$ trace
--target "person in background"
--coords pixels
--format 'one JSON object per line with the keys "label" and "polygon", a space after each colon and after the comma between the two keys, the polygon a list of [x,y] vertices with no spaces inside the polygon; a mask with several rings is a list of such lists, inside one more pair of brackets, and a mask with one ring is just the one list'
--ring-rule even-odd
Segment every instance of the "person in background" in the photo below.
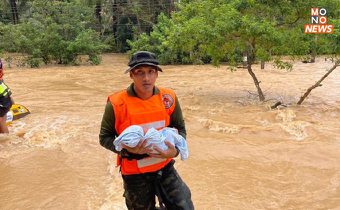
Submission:
{"label": "person in background", "polygon": [[136,147],[130,147],[123,145],[124,149],[118,152],[115,148],[113,142],[125,129],[132,125],[137,125],[142,126],[145,132],[151,128],[160,129],[166,127],[172,127],[177,129],[180,135],[186,138],[186,132],[185,125],[180,105],[176,95],[173,90],[159,87],[154,85],[158,76],[158,72],[162,72],[158,61],[153,53],[145,51],[139,51],[132,56],[129,62],[129,67],[124,73],[128,73],[133,82],[127,89],[110,95],[107,102],[101,124],[99,137],[101,145],[117,154],[117,164],[120,168],[124,184],[124,194],[126,205],[129,210],[150,210],[157,209],[155,198],[157,195],[160,206],[160,209],[177,210],[190,210],[194,209],[190,190],[180,177],[174,167],[175,160],[173,158],[179,155],[179,150],[167,141],[168,150],[162,150],[159,148],[154,148],[159,154],[155,154],[147,145],[147,140],[141,140]]}
{"label": "person in background", "polygon": [[6,85],[3,79],[4,71],[4,66],[0,57],[0,133],[9,133],[8,126],[7,128],[6,121],[7,113],[10,109],[12,105],[14,102],[11,96],[11,92],[10,88]]}

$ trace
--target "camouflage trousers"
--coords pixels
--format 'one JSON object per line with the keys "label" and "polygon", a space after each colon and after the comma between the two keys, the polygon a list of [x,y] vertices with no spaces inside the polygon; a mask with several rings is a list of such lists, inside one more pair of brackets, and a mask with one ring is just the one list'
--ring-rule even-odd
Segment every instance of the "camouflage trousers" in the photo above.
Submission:
{"label": "camouflage trousers", "polygon": [[[123,175],[124,187],[125,192],[124,193],[126,204],[129,210],[153,210],[157,209],[176,210],[193,210],[194,208],[191,198],[191,193],[187,185],[183,181],[178,174],[176,170],[173,165],[175,161],[173,160],[166,166],[161,170],[157,172],[133,175]],[[155,200],[156,194],[160,203],[160,208],[155,208],[156,201]]]}

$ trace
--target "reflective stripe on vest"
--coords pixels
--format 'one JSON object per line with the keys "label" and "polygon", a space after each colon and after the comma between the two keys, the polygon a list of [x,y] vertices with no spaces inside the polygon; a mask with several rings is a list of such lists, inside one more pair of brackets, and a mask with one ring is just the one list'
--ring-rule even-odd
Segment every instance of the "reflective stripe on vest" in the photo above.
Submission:
{"label": "reflective stripe on vest", "polygon": [[8,95],[11,91],[9,87],[2,81],[4,80],[0,80],[0,97],[4,97]]}
{"label": "reflective stripe on vest", "polygon": [[[146,130],[151,128],[160,129],[169,125],[170,123],[170,117],[176,105],[175,102],[175,94],[172,90],[160,88],[160,93],[146,100],[143,100],[137,97],[129,96],[125,90],[107,97],[114,109],[115,117],[115,128],[119,136],[127,127],[133,125],[140,125]],[[149,157],[138,160],[130,160],[118,157],[117,160],[117,165],[121,165],[121,173],[125,175],[136,174],[158,171],[171,161],[171,158],[167,159]]]}

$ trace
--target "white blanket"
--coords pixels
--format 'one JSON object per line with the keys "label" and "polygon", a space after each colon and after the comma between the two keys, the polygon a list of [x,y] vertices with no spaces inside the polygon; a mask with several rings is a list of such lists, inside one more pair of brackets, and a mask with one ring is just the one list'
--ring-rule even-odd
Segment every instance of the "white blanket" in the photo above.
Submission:
{"label": "white blanket", "polygon": [[145,135],[142,127],[137,125],[132,125],[125,129],[114,141],[115,148],[118,152],[122,150],[122,144],[131,147],[135,147],[141,140],[147,139],[147,143],[146,146],[151,146],[151,149],[153,149],[153,146],[157,146],[163,150],[168,149],[167,145],[163,142],[167,141],[174,145],[179,149],[182,161],[188,158],[189,153],[186,141],[180,134],[179,136],[177,129],[166,127],[158,131],[154,128],[150,128]]}

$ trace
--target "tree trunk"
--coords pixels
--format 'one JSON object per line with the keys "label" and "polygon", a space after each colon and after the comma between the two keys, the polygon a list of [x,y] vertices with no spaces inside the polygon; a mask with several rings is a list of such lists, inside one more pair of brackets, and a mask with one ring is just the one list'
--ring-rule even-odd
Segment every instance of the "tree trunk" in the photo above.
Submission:
{"label": "tree trunk", "polygon": [[171,13],[175,10],[174,0],[169,0],[169,17],[171,17]]}
{"label": "tree trunk", "polygon": [[98,33],[99,31],[101,35],[102,33],[102,18],[101,14],[102,8],[101,1],[99,0],[97,0],[95,8],[95,15],[98,21]]}
{"label": "tree trunk", "polygon": [[[137,26],[136,24],[137,34],[141,34],[144,30],[145,32],[145,28],[147,27],[142,27],[141,20],[143,19],[140,17],[140,13],[138,11],[139,8],[138,7],[141,7],[142,10],[143,8],[142,6],[137,4],[136,7],[138,8],[133,9],[132,12],[133,10],[133,14],[136,18],[136,20]],[[133,5],[132,3],[133,1],[130,2],[129,0],[128,3],[129,5]],[[134,23],[132,22],[131,24],[133,25]],[[150,5],[150,3],[147,4]]]}
{"label": "tree trunk", "polygon": [[331,67],[323,77],[313,85],[307,89],[307,90],[304,94],[304,95],[300,97],[300,100],[296,103],[299,105],[301,105],[304,100],[305,100],[312,90],[316,88],[317,87],[322,86],[321,83],[333,70],[337,68],[338,65],[339,67],[340,60],[337,60],[335,64]]}
{"label": "tree trunk", "polygon": [[311,56],[310,63],[315,63],[316,56],[317,54],[316,50],[317,50],[316,48],[318,40],[318,37],[316,36],[314,36],[314,41],[311,51]]}
{"label": "tree trunk", "polygon": [[262,61],[261,59],[261,69],[264,69],[265,67],[265,61]]}
{"label": "tree trunk", "polygon": [[247,70],[248,68],[248,73],[250,74],[253,79],[253,80],[258,92],[259,98],[260,101],[264,101],[265,99],[265,97],[260,86],[260,82],[258,80],[256,76],[252,70],[251,65],[252,65],[250,61],[249,63],[249,57],[248,59],[248,65]]}
{"label": "tree trunk", "polygon": [[117,31],[119,20],[118,7],[120,6],[118,2],[119,1],[121,0],[113,0],[112,7],[112,30],[114,38],[114,40],[117,48],[118,41],[117,43],[118,40],[117,37]]}
{"label": "tree trunk", "polygon": [[316,54],[316,50],[313,46],[313,48],[311,52],[311,58],[310,63],[315,63]]}
{"label": "tree trunk", "polygon": [[13,24],[18,24],[19,20],[17,8],[16,0],[10,0],[11,11],[12,15],[12,20]]}
{"label": "tree trunk", "polygon": [[249,49],[248,47],[247,58],[247,68],[248,72],[251,76],[253,79],[255,86],[256,86],[260,102],[265,100],[265,97],[260,86],[260,83],[257,78],[255,74],[252,70],[252,65],[255,61],[256,60],[255,51],[256,42],[255,38],[253,38],[250,43],[251,43]]}

